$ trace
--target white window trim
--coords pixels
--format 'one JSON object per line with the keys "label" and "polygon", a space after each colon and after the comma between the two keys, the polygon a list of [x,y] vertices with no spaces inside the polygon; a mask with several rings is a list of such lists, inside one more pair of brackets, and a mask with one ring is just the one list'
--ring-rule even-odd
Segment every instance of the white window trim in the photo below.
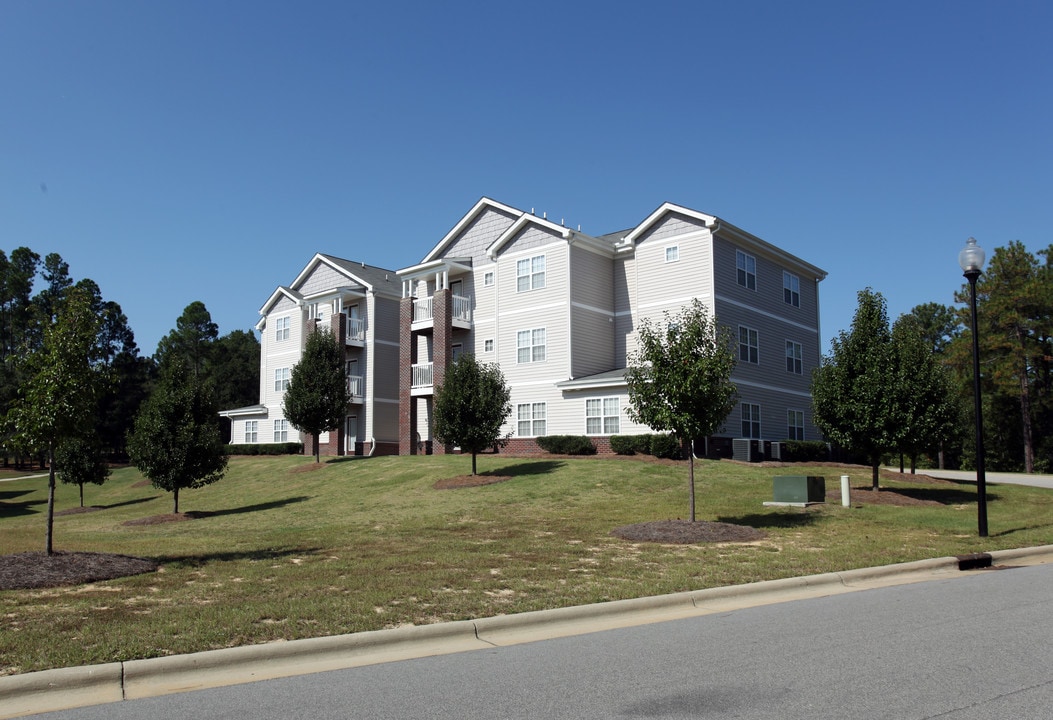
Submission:
{"label": "white window trim", "polygon": [[[526,292],[546,288],[546,283],[547,263],[545,254],[540,254],[516,260],[516,279],[517,293]],[[520,288],[520,280],[524,278],[529,278],[528,287],[524,288]],[[535,270],[535,261],[541,260],[542,268],[540,271]],[[520,268],[525,262],[527,269],[526,273],[521,272]]]}
{"label": "white window trim", "polygon": [[[619,434],[620,430],[621,402],[619,396],[604,396],[606,397],[585,398],[585,434],[592,436],[606,436]],[[589,430],[589,419],[599,421],[600,431],[594,432]],[[599,414],[589,414],[589,403],[599,403]],[[608,414],[608,401],[614,401],[615,405],[614,414]],[[613,428],[608,424],[613,421]]]}
{"label": "white window trim", "polygon": [[247,444],[258,444],[258,421],[246,421],[244,429],[244,442]]}
{"label": "white window trim", "polygon": [[289,426],[288,420],[284,419],[275,419],[273,428],[273,442],[288,442]]}
{"label": "white window trim", "polygon": [[[742,402],[740,405],[740,432],[742,429],[742,424],[749,422],[751,426],[749,433],[742,433],[742,437],[753,439],[761,439],[763,436],[763,429],[761,425],[761,407],[759,403]],[[744,409],[750,407],[750,417],[747,421]],[[757,433],[755,437],[752,433],[753,424],[757,426]]]}
{"label": "white window trim", "polygon": [[[760,352],[759,349],[759,331],[744,325],[739,325],[739,336],[738,338],[739,352],[738,356],[739,362],[745,362],[754,365],[759,365]],[[745,329],[747,333],[747,343],[742,343],[742,333]],[[742,351],[743,347],[747,347],[747,359],[742,359]],[[749,343],[750,339],[756,339],[755,345]],[[751,351],[755,351],[756,359],[750,359],[754,353]]]}
{"label": "white window trim", "polygon": [[493,338],[489,338],[484,340],[484,353],[490,353],[494,352],[495,348],[495,342]]}
{"label": "white window trim", "polygon": [[[518,437],[540,437],[547,434],[547,402],[531,402],[529,403],[519,403],[516,407],[516,433]],[[525,435],[522,431],[523,422],[529,425],[530,433]],[[523,416],[524,409],[528,412],[529,417],[525,418]],[[540,428],[542,432],[536,432],[539,423],[541,424]],[[540,417],[537,411],[540,410]]]}
{"label": "white window trim", "polygon": [[676,245],[672,245],[665,247],[665,264],[679,262],[679,244]]}
{"label": "white window trim", "polygon": [[[786,372],[798,375],[803,375],[803,344],[790,340],[786,340],[786,357],[787,363]],[[795,365],[792,369],[789,365],[791,359]]]}
{"label": "white window trim", "polygon": [[484,272],[483,276],[484,280],[484,287],[490,287],[495,285],[495,272],[491,270]]}
{"label": "white window trim", "polygon": [[274,385],[274,392],[284,392],[288,387],[291,377],[291,369],[286,367],[284,368],[275,368]]}
{"label": "white window trim", "polygon": [[[740,250],[736,250],[736,283],[740,286],[752,291],[757,291],[758,282],[757,273],[757,264],[756,257],[744,252]],[[740,282],[738,276],[740,271],[744,273],[744,282]],[[749,271],[750,261],[752,261],[753,271]],[[752,288],[749,283],[751,275],[753,280]],[[740,257],[742,260],[742,267],[740,267]]]}
{"label": "white window trim", "polygon": [[[543,327],[539,328],[533,328],[516,331],[516,364],[520,364],[539,363],[547,361],[547,328]],[[544,334],[544,342],[540,344],[534,344],[535,333],[540,332]],[[529,345],[520,345],[520,336],[525,333],[529,333]],[[524,361],[520,359],[520,350],[529,349],[530,359]],[[536,355],[535,350],[540,348],[543,356],[539,359],[534,358]]]}
{"label": "white window trim", "polygon": [[288,340],[290,336],[291,318],[287,316],[275,318],[275,342],[282,342]]}
{"label": "white window trim", "polygon": [[[796,308],[800,308],[800,278],[796,275],[787,271],[783,271],[784,297],[784,303]],[[790,294],[790,300],[786,298],[787,290]],[[793,288],[796,284],[796,289]]]}
{"label": "white window trim", "polygon": [[[805,441],[805,428],[804,411],[791,408],[787,408],[787,439]],[[794,437],[795,433],[791,433],[791,429],[800,431],[800,438]],[[797,426],[798,415],[801,423]]]}

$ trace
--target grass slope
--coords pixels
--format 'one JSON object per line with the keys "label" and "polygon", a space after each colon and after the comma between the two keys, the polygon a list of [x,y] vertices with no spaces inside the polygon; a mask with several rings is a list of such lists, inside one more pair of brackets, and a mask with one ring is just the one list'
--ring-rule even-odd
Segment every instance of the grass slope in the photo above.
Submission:
{"label": "grass slope", "polygon": [[[162,563],[158,572],[80,586],[0,592],[0,675],[249,644],[489,616],[998,549],[1053,543],[1053,492],[999,485],[990,489],[990,539],[977,539],[975,496],[969,487],[947,482],[885,482],[915,504],[904,506],[867,503],[844,509],[837,502],[807,510],[765,508],[774,474],[826,475],[828,489],[837,489],[842,468],[798,467],[783,470],[706,461],[696,466],[699,519],[747,525],[766,531],[766,539],[746,544],[663,545],[635,543],[610,536],[613,527],[683,517],[687,507],[686,464],[617,459],[479,457],[479,471],[510,478],[495,484],[439,491],[435,482],[467,472],[469,459],[457,455],[334,460],[318,465],[302,457],[232,458],[227,476],[213,486],[181,493],[181,509],[201,516],[184,522],[146,523],[142,520],[170,512],[171,496],[149,486],[133,468],[117,469],[104,486],[85,488],[85,502],[99,510],[59,515],[54,526],[58,550],[115,553],[148,557]],[[0,483],[0,554],[42,550],[47,480],[29,479]],[[78,506],[76,486],[58,486],[57,507],[60,511]],[[854,488],[869,486],[869,468],[849,468]]]}

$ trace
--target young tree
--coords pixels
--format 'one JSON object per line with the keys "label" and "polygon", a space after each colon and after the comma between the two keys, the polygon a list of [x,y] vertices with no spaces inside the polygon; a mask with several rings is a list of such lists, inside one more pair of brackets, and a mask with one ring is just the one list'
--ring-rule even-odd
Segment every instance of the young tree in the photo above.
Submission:
{"label": "young tree", "polygon": [[447,368],[443,381],[435,390],[433,415],[435,439],[444,444],[458,446],[472,455],[472,476],[477,474],[477,454],[489,448],[504,445],[508,436],[501,437],[501,427],[512,411],[510,391],[497,364],[480,364],[472,354],[465,354]]}
{"label": "young tree", "polygon": [[897,409],[901,416],[898,425],[897,445],[901,453],[906,453],[911,459],[911,473],[915,472],[916,463],[919,453],[939,447],[954,434],[960,414],[957,396],[950,379],[949,372],[931,348],[931,338],[925,337],[914,315],[902,315],[893,325],[891,338],[894,350]]}
{"label": "young tree", "polygon": [[102,485],[110,474],[99,439],[94,433],[83,433],[63,440],[59,445],[55,454],[55,462],[60,480],[66,484],[75,484],[79,486],[80,507],[84,508],[84,483]]}
{"label": "young tree", "polygon": [[221,436],[217,409],[210,386],[196,376],[184,362],[174,362],[167,365],[155,390],[143,404],[136,418],[133,431],[127,444],[132,462],[151,482],[154,487],[174,493],[173,513],[179,513],[179,491],[184,488],[196,489],[218,481],[224,475],[228,459]]}
{"label": "young tree", "polygon": [[289,384],[283,399],[283,413],[290,423],[300,431],[313,437],[316,462],[320,462],[319,440],[322,432],[335,430],[341,427],[351,398],[344,368],[344,352],[329,329],[322,327],[309,334],[300,360],[292,369]]}
{"label": "young tree", "polygon": [[[625,376],[630,400],[629,417],[658,431],[672,432],[683,444],[712,434],[725,420],[735,404],[738,392],[730,379],[736,363],[729,329],[716,326],[703,305],[696,298],[691,305],[672,317],[666,313],[662,327],[645,320],[640,328],[638,349],[632,356]],[[695,522],[694,453],[689,453],[689,479],[690,521]]]}
{"label": "young tree", "polygon": [[865,455],[872,465],[872,489],[879,490],[879,469],[882,456],[896,447],[901,419],[897,406],[895,361],[892,346],[885,301],[881,295],[868,288],[858,293],[858,307],[849,332],[842,331],[831,343],[831,353],[814,372],[811,387],[815,422],[829,440]]}
{"label": "young tree", "polygon": [[83,292],[73,291],[59,310],[55,323],[44,327],[41,347],[29,355],[23,367],[26,379],[7,418],[12,431],[13,442],[24,450],[45,452],[49,463],[46,550],[48,555],[53,554],[54,497],[56,477],[56,449],[66,439],[82,432],[85,424],[92,426],[95,419],[95,400],[102,381],[92,364],[99,321],[91,309],[89,299]]}

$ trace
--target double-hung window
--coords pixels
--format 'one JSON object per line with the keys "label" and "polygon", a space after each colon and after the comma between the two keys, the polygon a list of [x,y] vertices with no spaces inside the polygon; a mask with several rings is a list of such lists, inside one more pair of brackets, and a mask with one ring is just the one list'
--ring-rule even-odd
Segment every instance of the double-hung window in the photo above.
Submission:
{"label": "double-hung window", "polygon": [[289,386],[291,375],[291,370],[288,368],[275,368],[274,385],[274,392],[284,392]]}
{"label": "double-hung window", "polygon": [[493,271],[485,271],[484,274],[484,286],[489,287],[495,285],[495,275]]}
{"label": "double-hung window", "polygon": [[281,341],[288,340],[290,336],[290,324],[291,318],[287,316],[278,318],[275,321],[275,341]]}
{"label": "double-hung window", "polygon": [[543,362],[546,358],[546,328],[536,328],[517,332],[517,363]]}
{"label": "double-hung window", "polygon": [[757,330],[743,326],[739,326],[739,361],[755,364],[759,364],[759,336]]}
{"label": "double-hung window", "polygon": [[784,270],[783,274],[784,294],[784,302],[794,307],[800,307],[800,282],[799,277]]}
{"label": "double-hung window", "polygon": [[537,436],[542,436],[546,434],[546,402],[528,403],[517,405],[517,434],[522,437]]}
{"label": "double-hung window", "polygon": [[258,421],[245,421],[244,442],[248,444],[258,442]]}
{"label": "double-hung window", "polygon": [[797,374],[803,374],[803,353],[802,344],[787,340],[786,343],[786,371]]}
{"label": "double-hung window", "polygon": [[742,403],[741,408],[741,425],[742,437],[746,438],[759,439],[761,436],[761,425],[760,404]]}
{"label": "double-hung window", "polygon": [[287,419],[276,419],[274,422],[273,442],[288,442],[289,436],[289,424]]}
{"label": "double-hung window", "polygon": [[757,286],[757,275],[756,258],[741,251],[736,250],[736,258],[737,280],[739,285],[751,290],[756,290]]}
{"label": "double-hung window", "polygon": [[665,262],[670,263],[679,262],[679,247],[680,246],[676,245],[665,247]]}
{"label": "double-hung window", "polygon": [[543,288],[546,286],[546,264],[545,255],[540,255],[525,259],[517,260],[517,292],[523,292]]}
{"label": "double-hung window", "polygon": [[586,435],[607,435],[619,433],[619,426],[620,410],[618,397],[610,397],[606,398],[595,398],[586,400]]}
{"label": "double-hung window", "polygon": [[804,440],[804,415],[803,411],[790,409],[787,413],[787,435],[789,440]]}

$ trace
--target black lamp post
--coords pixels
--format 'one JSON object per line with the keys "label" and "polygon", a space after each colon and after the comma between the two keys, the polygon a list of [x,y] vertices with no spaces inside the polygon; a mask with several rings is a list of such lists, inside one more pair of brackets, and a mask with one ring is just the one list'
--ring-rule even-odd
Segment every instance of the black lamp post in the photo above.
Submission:
{"label": "black lamp post", "polygon": [[959,254],[959,263],[970,284],[973,356],[976,450],[977,493],[978,497],[978,532],[980,537],[988,537],[985,465],[985,455],[983,437],[977,317],[976,284],[978,278],[982,273],[985,257],[983,249],[978,246],[976,240],[970,236],[965,247]]}

